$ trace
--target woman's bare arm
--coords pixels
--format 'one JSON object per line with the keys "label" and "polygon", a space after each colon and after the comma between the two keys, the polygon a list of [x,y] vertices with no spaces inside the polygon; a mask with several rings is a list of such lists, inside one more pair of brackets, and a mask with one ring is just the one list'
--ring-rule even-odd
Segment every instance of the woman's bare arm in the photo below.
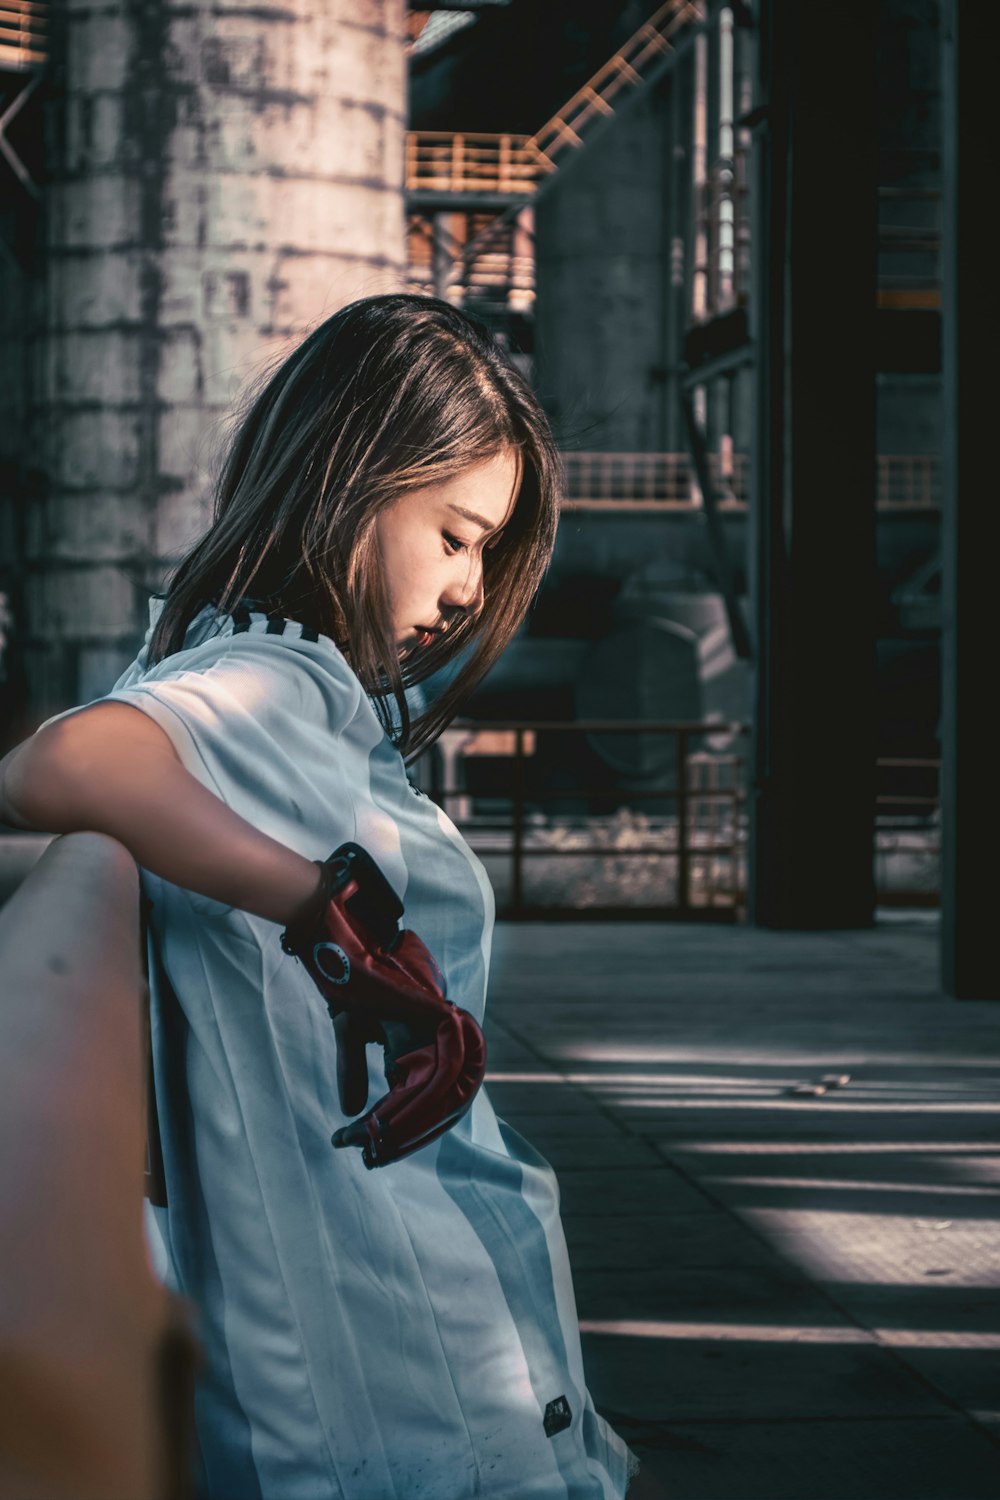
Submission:
{"label": "woman's bare arm", "polygon": [[285,925],[307,908],[319,886],[316,864],[255,829],[185,770],[167,734],[141,710],[119,701],[101,701],[48,725],[0,760],[0,820],[14,827],[56,833],[95,829],[119,840],[141,866],[176,885]]}

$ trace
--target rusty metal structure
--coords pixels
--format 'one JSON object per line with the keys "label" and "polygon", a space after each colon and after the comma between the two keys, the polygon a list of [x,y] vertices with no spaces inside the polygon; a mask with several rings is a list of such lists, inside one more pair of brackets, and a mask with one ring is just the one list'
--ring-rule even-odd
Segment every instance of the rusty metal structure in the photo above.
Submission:
{"label": "rusty metal structure", "polygon": [[409,217],[409,275],[411,286],[459,301],[485,291],[492,300],[521,311],[531,308],[533,297],[530,254],[533,220],[530,205],[541,185],[612,116],[624,96],[656,79],[686,32],[704,17],[701,0],[666,0],[534,134],[409,131],[407,138],[406,186]]}

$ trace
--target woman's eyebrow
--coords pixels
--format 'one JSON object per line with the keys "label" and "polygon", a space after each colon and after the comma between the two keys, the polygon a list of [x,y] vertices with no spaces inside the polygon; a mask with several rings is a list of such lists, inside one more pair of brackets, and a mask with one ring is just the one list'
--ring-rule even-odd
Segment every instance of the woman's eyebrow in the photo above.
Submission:
{"label": "woman's eyebrow", "polygon": [[452,502],[448,502],[450,508],[467,519],[476,523],[485,531],[492,531],[494,528],[493,523],[487,519],[459,505]]}

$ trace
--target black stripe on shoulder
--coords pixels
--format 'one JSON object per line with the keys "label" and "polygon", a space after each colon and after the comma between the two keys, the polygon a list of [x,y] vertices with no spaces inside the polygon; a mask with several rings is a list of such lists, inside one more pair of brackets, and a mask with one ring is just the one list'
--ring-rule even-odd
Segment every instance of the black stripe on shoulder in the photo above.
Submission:
{"label": "black stripe on shoulder", "polygon": [[303,625],[301,629],[301,639],[310,643],[318,643],[319,639],[319,633],[314,627]]}
{"label": "black stripe on shoulder", "polygon": [[287,622],[282,616],[273,615],[268,618],[266,633],[270,635],[279,635],[284,633]]}
{"label": "black stripe on shoulder", "polygon": [[250,612],[242,602],[235,609],[233,613],[234,623],[234,634],[239,633],[243,633],[249,631],[251,623]]}

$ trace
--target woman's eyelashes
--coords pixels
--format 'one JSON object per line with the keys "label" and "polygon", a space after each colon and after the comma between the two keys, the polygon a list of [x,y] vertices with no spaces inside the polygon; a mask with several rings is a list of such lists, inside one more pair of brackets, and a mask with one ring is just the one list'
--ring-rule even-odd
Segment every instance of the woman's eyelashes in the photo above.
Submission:
{"label": "woman's eyelashes", "polygon": [[[463,542],[446,531],[443,535],[445,543],[452,554],[462,551],[468,551],[470,544]],[[483,549],[485,556],[496,551],[499,545],[499,537],[498,539],[486,543]]]}

